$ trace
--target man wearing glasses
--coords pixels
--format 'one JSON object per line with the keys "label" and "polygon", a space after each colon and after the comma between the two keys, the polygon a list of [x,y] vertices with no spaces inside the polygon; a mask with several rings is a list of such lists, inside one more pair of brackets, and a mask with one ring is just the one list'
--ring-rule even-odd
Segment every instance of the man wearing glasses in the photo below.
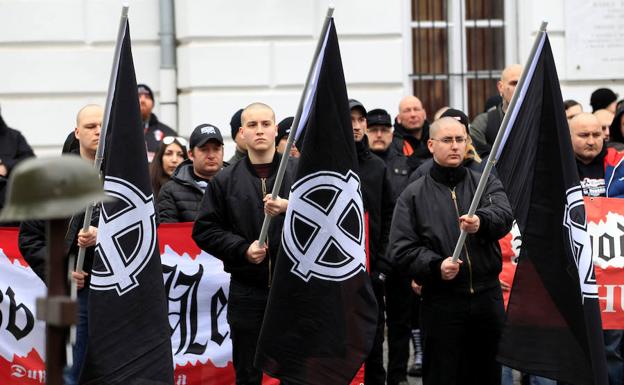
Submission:
{"label": "man wearing glasses", "polygon": [[[500,181],[493,176],[489,177],[484,193],[474,216],[470,217],[466,215],[480,179],[480,173],[462,166],[468,140],[464,126],[454,118],[444,117],[432,123],[427,144],[435,162],[429,172],[407,187],[398,200],[395,208],[390,235],[391,255],[401,270],[407,273],[422,288],[421,319],[424,333],[423,384],[454,384],[458,383],[501,384],[501,368],[495,359],[498,342],[502,328],[504,313],[501,288],[498,276],[502,267],[501,254],[498,242],[511,228],[513,218],[511,208]],[[469,233],[457,263],[452,261],[452,254],[461,229]]]}

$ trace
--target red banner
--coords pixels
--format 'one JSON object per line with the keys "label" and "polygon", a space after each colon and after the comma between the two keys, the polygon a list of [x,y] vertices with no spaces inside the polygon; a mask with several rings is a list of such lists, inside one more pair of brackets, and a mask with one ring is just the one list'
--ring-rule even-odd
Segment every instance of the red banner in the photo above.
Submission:
{"label": "red banner", "polygon": [[[224,272],[222,262],[199,249],[191,238],[192,223],[162,224],[158,231],[164,281],[169,303],[169,321],[172,332],[171,338],[175,368],[174,385],[198,385],[203,384],[232,385],[236,382],[231,357],[231,341],[226,317],[230,275]],[[32,385],[45,383],[44,344],[45,323],[35,320],[35,302],[37,297],[45,296],[46,289],[43,283],[30,268],[19,253],[16,228],[0,228],[0,385]],[[280,381],[264,376],[263,385],[277,385]],[[353,381],[352,385],[363,384],[363,368]]]}
{"label": "red banner", "polygon": [[603,327],[605,329],[624,329],[624,204],[624,200],[616,198],[585,198],[585,204],[587,213],[588,231],[591,238],[592,252],[597,280]]}
{"label": "red banner", "polygon": [[[624,201],[617,198],[591,198],[586,197],[585,202],[587,222],[587,230],[590,236],[594,266],[597,281],[603,328],[608,329],[624,329]],[[500,241],[503,258],[503,270],[499,278],[503,281],[511,283],[515,272],[515,262],[518,255],[521,241],[515,225],[513,231]],[[507,303],[509,292],[504,292],[505,304]]]}

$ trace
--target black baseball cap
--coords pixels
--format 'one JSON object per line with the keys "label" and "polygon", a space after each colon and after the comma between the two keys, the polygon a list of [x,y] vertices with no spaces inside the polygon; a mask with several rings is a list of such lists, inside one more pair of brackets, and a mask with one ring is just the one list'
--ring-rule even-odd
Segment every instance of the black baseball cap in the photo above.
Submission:
{"label": "black baseball cap", "polygon": [[201,124],[194,129],[190,137],[190,148],[192,149],[198,146],[201,147],[210,140],[214,140],[222,145],[224,144],[222,136],[220,130],[216,126],[209,124]]}
{"label": "black baseball cap", "polygon": [[367,112],[362,103],[354,99],[349,99],[349,109],[352,110],[355,108],[357,108],[361,112],[363,116],[367,116]]}
{"label": "black baseball cap", "polygon": [[389,113],[386,110],[378,108],[380,109],[374,109],[369,111],[366,115],[367,124],[369,127],[374,125],[378,125],[392,127],[392,119]]}
{"label": "black baseball cap", "polygon": [[467,115],[462,111],[457,109],[449,108],[440,116],[440,118],[445,117],[450,117],[456,119],[468,129],[469,127],[469,121]]}

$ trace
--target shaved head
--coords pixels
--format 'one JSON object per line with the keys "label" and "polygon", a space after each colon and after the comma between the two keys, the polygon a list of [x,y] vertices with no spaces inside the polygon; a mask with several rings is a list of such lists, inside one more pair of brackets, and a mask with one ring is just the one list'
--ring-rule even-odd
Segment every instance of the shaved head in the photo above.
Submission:
{"label": "shaved head", "polygon": [[76,127],[80,126],[81,119],[86,115],[88,115],[92,113],[100,113],[102,116],[104,111],[103,109],[100,105],[94,104],[88,104],[81,108],[78,112],[76,116]]}
{"label": "shaved head", "polygon": [[597,117],[589,113],[580,113],[573,118],[569,122],[570,133],[575,157],[583,163],[588,164],[601,152],[604,145],[604,134]]}
{"label": "shaved head", "polygon": [[256,110],[269,110],[271,113],[272,119],[275,124],[275,114],[272,108],[266,104],[260,102],[256,102],[247,106],[243,111],[241,115],[241,125],[244,126],[250,112]]}

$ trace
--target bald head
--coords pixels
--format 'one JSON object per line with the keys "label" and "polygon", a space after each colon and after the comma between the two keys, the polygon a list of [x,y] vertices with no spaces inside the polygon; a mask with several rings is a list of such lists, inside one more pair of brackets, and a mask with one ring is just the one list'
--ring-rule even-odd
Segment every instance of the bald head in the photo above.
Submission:
{"label": "bald head", "polygon": [[604,143],[604,135],[598,119],[593,115],[589,113],[580,113],[570,120],[569,124],[571,137],[574,152],[576,158],[585,164],[590,163],[602,150]]}
{"label": "bald head", "polygon": [[76,127],[74,131],[74,135],[79,142],[80,155],[85,159],[94,160],[99,141],[104,111],[102,107],[98,105],[90,104],[80,109],[76,118]]}
{"label": "bald head", "polygon": [[399,113],[397,117],[398,122],[409,132],[420,139],[423,126],[427,116],[426,112],[420,99],[411,95],[403,98],[399,104]]}
{"label": "bald head", "polygon": [[103,116],[104,111],[102,107],[100,105],[94,104],[88,104],[81,108],[78,112],[76,116],[76,127],[80,126],[81,120],[85,118],[85,116],[90,115],[94,115],[92,114]]}
{"label": "bald head", "polygon": [[245,126],[245,122],[248,118],[250,114],[251,113],[260,110],[269,110],[272,117],[273,122],[275,123],[275,114],[273,110],[269,105],[260,102],[256,102],[251,104],[246,107],[245,108],[241,114],[241,122],[242,126]]}
{"label": "bald head", "polygon": [[501,72],[501,77],[497,84],[497,86],[499,93],[503,99],[503,110],[505,111],[511,100],[517,84],[521,76],[523,68],[520,64],[512,64],[504,69],[502,73]]}
{"label": "bald head", "polygon": [[460,123],[457,119],[450,117],[443,117],[431,123],[430,130],[430,138],[437,138],[439,131],[444,128],[457,126],[462,129],[465,134],[466,130],[464,125]]}
{"label": "bald head", "polygon": [[613,121],[615,114],[610,111],[606,109],[600,109],[592,113],[597,119],[602,129],[605,136],[605,140],[609,140],[610,131],[609,133],[610,126]]}

